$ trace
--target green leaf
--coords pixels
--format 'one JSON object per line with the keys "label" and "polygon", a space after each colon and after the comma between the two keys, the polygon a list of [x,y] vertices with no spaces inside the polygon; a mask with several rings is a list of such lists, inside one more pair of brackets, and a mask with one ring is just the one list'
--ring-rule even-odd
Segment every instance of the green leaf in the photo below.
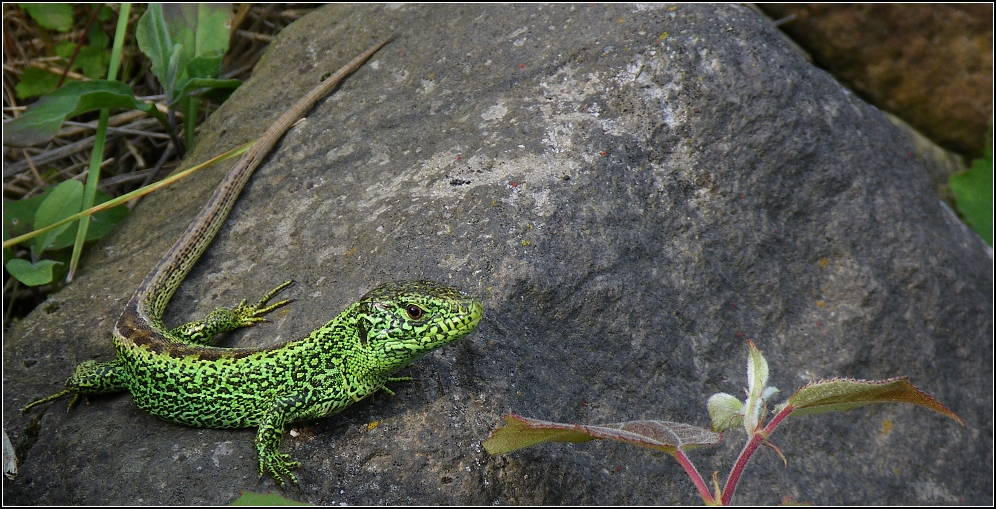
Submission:
{"label": "green leaf", "polygon": [[[78,187],[77,184],[64,184],[61,192],[64,196],[58,196],[46,205],[46,209],[42,211],[43,224],[36,224],[36,215],[41,205],[51,193],[52,188],[40,195],[20,200],[4,202],[4,211],[3,224],[5,232],[9,232],[10,236],[18,236],[44,227],[70,215],[60,215],[57,210],[59,203],[76,197],[71,196],[67,187]],[[126,217],[129,211],[125,204],[98,212],[91,216],[91,222],[86,237],[87,241],[102,238]],[[35,244],[31,247],[40,255],[38,248],[42,243],[44,249],[53,250],[64,248],[74,243],[79,222],[73,222],[56,229],[54,237],[49,237],[51,233],[35,238]],[[104,203],[112,198],[98,189],[95,196],[95,204]]]}
{"label": "green leaf", "polygon": [[[109,50],[106,50],[106,40],[103,47],[94,44],[81,47],[72,65],[71,70],[81,70],[84,75],[92,79],[98,80],[106,78],[108,66],[111,58]],[[64,59],[69,60],[76,51],[76,43],[69,41],[64,41],[56,44],[55,49],[56,54]]]}
{"label": "green leaf", "polygon": [[36,229],[33,226],[36,212],[39,206],[48,194],[50,190],[43,193],[43,194],[19,200],[3,201],[3,225],[13,238]]}
{"label": "green leaf", "polygon": [[[128,207],[124,205],[99,212],[91,216],[89,225],[84,241],[99,239],[108,233],[128,215]],[[68,224],[69,228],[66,229],[55,238],[47,249],[52,250],[61,249],[73,245],[76,239],[79,222],[77,221]],[[98,190],[93,205],[105,202],[111,198]]]}
{"label": "green leaf", "polygon": [[[9,259],[14,259],[14,253],[12,248],[6,247],[3,250],[3,262],[5,266]],[[9,231],[5,222],[2,228],[2,237],[4,243],[11,238]]]}
{"label": "green leaf", "polygon": [[241,85],[241,81],[236,79],[195,78],[188,81],[183,87],[174,102],[171,107],[175,105],[181,99],[187,96],[192,96],[196,93],[207,93],[215,90],[234,89]]}
{"label": "green leaf", "polygon": [[[51,219],[60,217],[70,217],[51,210],[42,210],[43,221],[38,227],[34,226],[37,211],[51,193],[49,189],[45,194],[27,199],[13,202],[5,202],[3,229],[6,241],[10,238],[9,231],[15,231],[19,236],[54,223]],[[50,257],[69,259],[69,252],[59,250],[75,243],[79,222],[71,221],[52,230],[35,236],[31,245],[33,256],[37,259],[41,257],[42,251],[49,252]],[[127,216],[129,211],[126,205],[126,201],[119,198],[117,206],[97,212],[90,217],[90,226],[85,237],[85,241],[101,238],[108,233]],[[94,203],[99,204],[108,201],[112,198],[97,189]],[[58,197],[46,204],[46,209],[59,207]],[[5,249],[5,261],[11,258],[12,254],[9,249]],[[66,187],[78,187],[70,184]],[[28,239],[21,242],[27,244]]]}
{"label": "green leaf", "polygon": [[60,76],[46,70],[34,67],[29,67],[24,69],[15,88],[16,95],[20,99],[25,99],[45,94],[56,90]]}
{"label": "green leaf", "polygon": [[942,404],[911,384],[906,376],[882,381],[875,381],[834,378],[810,383],[799,389],[782,405],[776,408],[776,413],[791,407],[790,415],[808,415],[832,412],[840,412],[872,404],[888,402],[901,402],[915,404],[936,411],[953,419],[964,425],[963,420]]}
{"label": "green leaf", "polygon": [[69,60],[74,52],[76,47],[76,43],[72,41],[63,41],[55,44],[54,50],[57,55],[67,60]]}
{"label": "green leaf", "polygon": [[608,439],[620,441],[673,454],[678,449],[684,450],[721,443],[722,435],[709,430],[681,423],[667,421],[645,420],[590,426],[563,424],[526,418],[513,414],[505,414],[506,426],[495,430],[489,438],[482,443],[486,451],[493,455],[505,453],[533,445],[550,441],[561,442],[584,442],[596,439]]}
{"label": "green leaf", "polygon": [[169,62],[174,52],[174,45],[163,17],[162,4],[158,3],[150,3],[147,9],[139,19],[136,29],[136,37],[140,50],[151,60],[151,69],[165,89],[172,85],[165,79]]}
{"label": "green leaf", "polygon": [[136,32],[140,49],[153,61],[152,70],[163,86],[170,104],[174,104],[183,97],[182,91],[191,78],[216,78],[219,74],[222,59],[228,48],[228,33],[232,12],[230,4],[187,4],[151,4],[140,20]]}
{"label": "green leaf", "polygon": [[747,368],[748,396],[745,403],[743,423],[748,436],[752,435],[759,426],[761,421],[763,410],[763,395],[765,391],[769,372],[767,363],[760,351],[752,341],[748,340],[749,354]]}
{"label": "green leaf", "polygon": [[[106,210],[97,213],[92,216],[85,240],[93,240],[101,238],[114,229],[128,215],[129,211],[128,207],[122,203],[122,205]],[[97,189],[94,204],[95,205],[106,202],[112,198],[106,194]],[[71,228],[74,238],[76,228]]]}
{"label": "green leaf", "polygon": [[744,406],[742,402],[734,396],[726,393],[715,393],[708,399],[707,406],[711,422],[711,427],[713,431],[721,432],[734,426],[741,425],[744,412]]}
{"label": "green leaf", "polygon": [[74,66],[80,68],[83,74],[92,79],[106,78],[108,66],[110,62],[110,51],[91,46],[84,46],[80,50],[77,56]]}
{"label": "green leaf", "polygon": [[54,280],[53,267],[57,265],[63,265],[59,262],[48,260],[41,260],[34,264],[26,260],[16,258],[8,261],[5,266],[9,274],[27,286],[37,286],[50,283]]}
{"label": "green leaf", "polygon": [[949,186],[955,195],[957,207],[966,222],[989,246],[993,246],[993,187],[994,181],[992,135],[991,129],[984,157],[974,161],[969,171],[953,175],[949,180]]}
{"label": "green leaf", "polygon": [[170,58],[166,65],[165,76],[162,77],[167,98],[168,104],[173,104],[175,97],[176,91],[186,80],[186,76],[181,74],[180,63],[183,51],[182,45],[175,44],[170,54]]}
{"label": "green leaf", "polygon": [[760,351],[752,341],[748,340],[749,355],[747,369],[747,378],[750,391],[757,391],[759,397],[766,385],[769,375],[769,371],[767,363]]}
{"label": "green leaf", "polygon": [[98,13],[97,18],[100,21],[107,21],[111,19],[115,16],[115,11],[105,5],[101,9]]}
{"label": "green leaf", "polygon": [[222,55],[198,56],[192,57],[186,64],[186,71],[190,79],[201,78],[216,78],[220,73],[220,67]]}
{"label": "green leaf", "polygon": [[781,391],[776,387],[771,386],[767,386],[763,391],[761,397],[766,402],[772,401],[770,400]]}
{"label": "green leaf", "polygon": [[165,126],[169,126],[168,120],[153,104],[137,101],[128,85],[117,81],[95,80],[87,82],[74,81],[50,94],[44,96],[35,103],[29,106],[22,116],[6,124],[4,131],[4,144],[15,146],[25,146],[47,142],[55,135],[64,121],[70,117],[104,108],[118,108],[139,109],[153,116]]}
{"label": "green leaf", "polygon": [[230,504],[232,506],[271,506],[294,505],[313,505],[304,502],[300,502],[286,498],[276,493],[259,494],[254,492],[244,491],[241,496]]}
{"label": "green leaf", "polygon": [[107,49],[110,43],[110,39],[103,29],[102,25],[94,23],[88,33],[88,41],[93,48],[100,49]]}
{"label": "green leaf", "polygon": [[20,3],[19,6],[23,9],[41,26],[45,28],[62,32],[66,32],[72,28],[73,18],[72,8],[71,4],[65,3]]}
{"label": "green leaf", "polygon": [[231,4],[176,3],[163,5],[163,16],[173,41],[182,45],[184,50],[180,65],[186,72],[187,78],[206,77],[216,77],[220,74],[222,58],[228,49],[230,24],[233,14]]}
{"label": "green leaf", "polygon": [[537,444],[551,441],[558,442],[583,442],[593,440],[593,437],[572,425],[563,425],[521,417],[514,414],[505,414],[506,426],[493,431],[490,437],[482,443],[486,451],[493,455],[505,453]]}
{"label": "green leaf", "polygon": [[[82,204],[83,184],[75,180],[67,180],[56,186],[40,204],[35,215],[34,228],[39,229],[57,222],[79,212]],[[31,247],[34,259],[40,258],[42,252],[52,246],[60,236],[68,230],[74,224],[68,223],[35,238]]]}

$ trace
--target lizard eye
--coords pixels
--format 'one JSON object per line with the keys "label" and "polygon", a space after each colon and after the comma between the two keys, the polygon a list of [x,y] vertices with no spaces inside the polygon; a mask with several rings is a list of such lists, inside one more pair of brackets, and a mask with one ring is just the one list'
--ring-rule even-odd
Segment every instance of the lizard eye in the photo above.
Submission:
{"label": "lizard eye", "polygon": [[413,304],[408,304],[406,307],[406,311],[409,318],[415,320],[421,318],[425,312],[418,306]]}

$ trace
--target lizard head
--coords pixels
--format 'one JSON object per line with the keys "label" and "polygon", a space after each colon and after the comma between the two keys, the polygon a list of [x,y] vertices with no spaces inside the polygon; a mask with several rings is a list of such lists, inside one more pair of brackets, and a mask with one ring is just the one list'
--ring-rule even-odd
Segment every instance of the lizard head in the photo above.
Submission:
{"label": "lizard head", "polygon": [[436,348],[457,340],[473,331],[482,317],[483,309],[480,302],[459,290],[440,284],[428,281],[400,281],[383,284],[372,290],[360,299],[357,306],[357,334],[370,362],[376,366],[378,371],[388,374],[404,367]]}

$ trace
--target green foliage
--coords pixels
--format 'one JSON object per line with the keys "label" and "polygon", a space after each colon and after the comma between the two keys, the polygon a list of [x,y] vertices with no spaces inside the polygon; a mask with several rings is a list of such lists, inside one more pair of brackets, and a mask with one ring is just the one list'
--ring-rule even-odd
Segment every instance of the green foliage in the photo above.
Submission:
{"label": "green foliage", "polygon": [[763,417],[763,407],[765,400],[763,394],[767,386],[769,371],[766,360],[752,342],[748,342],[749,348],[747,370],[748,391],[744,409],[743,424],[748,433],[759,426]]}
{"label": "green foliage", "polygon": [[[101,79],[106,77],[108,66],[110,62],[110,53],[106,46],[106,34],[99,32],[103,37],[103,45],[83,45],[76,54],[76,58],[69,70],[79,71],[87,77],[93,79]],[[57,55],[63,58],[68,62],[76,50],[76,43],[69,41],[65,41],[55,45],[55,51]]]}
{"label": "green foliage", "polygon": [[989,246],[993,246],[993,188],[994,182],[993,171],[993,132],[991,119],[988,140],[984,157],[974,161],[969,171],[950,176],[949,185],[956,198],[957,207],[964,220]]}
{"label": "green foliage", "polygon": [[[3,264],[6,265],[8,261],[12,259],[14,256],[13,250],[11,248],[4,246],[3,249]],[[2,236],[4,244],[11,238],[10,234],[5,226],[2,229]]]}
{"label": "green foliage", "polygon": [[313,505],[307,503],[295,501],[284,497],[276,493],[259,494],[254,492],[244,491],[239,497],[229,505],[232,506],[262,506]]}
{"label": "green foliage", "polygon": [[[69,71],[80,71],[85,76],[92,79],[101,79],[106,77],[111,57],[109,49],[110,39],[100,23],[94,23],[87,35],[88,44],[82,45],[77,52],[77,43],[72,41],[63,41],[54,46],[55,55],[62,57],[67,64],[76,54]],[[65,32],[72,28],[73,14],[71,4],[19,4],[39,25],[46,29]],[[15,89],[18,99],[25,99],[42,95],[54,91],[60,79],[59,75],[47,70],[36,68],[27,68],[21,75]],[[115,13],[106,6],[100,8],[96,19],[103,21],[111,18]]]}
{"label": "green foliage", "polygon": [[[667,421],[633,421],[603,425],[575,425],[536,420],[509,414],[505,416],[506,426],[496,429],[482,445],[489,454],[501,454],[546,442],[583,442],[598,438],[613,439],[665,452],[673,457],[682,465],[707,505],[729,505],[744,468],[755,451],[763,445],[774,450],[785,461],[784,457],[769,437],[781,422],[791,415],[806,415],[844,411],[876,403],[891,402],[911,403],[933,410],[964,424],[960,418],[939,402],[910,384],[906,377],[880,381],[871,381],[834,378],[811,383],[799,389],[782,404],[774,408],[774,415],[766,425],[764,417],[769,400],[778,393],[777,389],[767,386],[768,364],[753,342],[748,341],[747,398],[744,403],[734,396],[724,393],[712,394],[707,405],[712,425],[711,431],[691,425]],[[711,491],[685,452],[697,447],[716,445],[722,440],[722,432],[743,424],[748,441],[730,472],[724,488],[719,487],[718,478],[714,477],[715,491]]]}
{"label": "green foliage", "polygon": [[[230,4],[151,4],[139,21],[136,34],[139,46],[152,62],[152,68],[164,89],[170,109],[186,102],[184,112],[196,112],[196,94],[206,91],[230,91],[241,84],[238,80],[218,79],[222,60],[228,48],[228,27],[232,14]],[[173,130],[166,117],[152,105],[136,99],[130,87],[122,83],[99,79],[89,82],[69,82],[61,89],[53,91],[59,77],[45,70],[29,68],[25,70],[16,88],[18,97],[25,98],[45,94],[40,100],[28,107],[23,116],[5,125],[4,144],[15,146],[25,146],[45,143],[53,137],[66,119],[85,113],[108,108],[139,109],[157,118],[171,134]],[[88,35],[89,45],[82,47],[76,57],[73,68],[92,78],[101,78],[106,74],[111,55],[106,50],[109,40],[96,23]],[[75,44],[68,42],[56,45],[55,52],[67,60],[75,49]],[[189,146],[192,140],[194,118],[185,118]],[[36,11],[48,12],[53,4],[26,4]],[[98,17],[106,16],[103,9]]]}
{"label": "green foliage", "polygon": [[47,29],[63,32],[69,31],[72,26],[73,18],[72,6],[68,3],[19,3],[18,6],[22,9],[41,26]]}
{"label": "green foliage", "polygon": [[187,99],[192,99],[197,95],[206,95],[211,93],[211,97],[215,97],[220,93],[227,97],[227,95],[241,84],[240,80],[230,79],[198,78],[193,78],[185,82],[179,93],[180,101]]}
{"label": "green foliage", "polygon": [[645,420],[588,426],[557,423],[526,418],[508,413],[505,417],[506,426],[498,429],[482,444],[489,454],[502,454],[526,447],[546,442],[586,442],[595,439],[607,439],[625,442],[661,451],[672,454],[678,450],[689,450],[696,447],[715,445],[721,442],[723,436],[710,430],[681,423],[667,421]]}
{"label": "green foliage", "polygon": [[899,402],[915,404],[942,414],[955,420],[964,426],[963,420],[940,403],[911,384],[906,376],[882,381],[875,381],[835,378],[813,382],[799,389],[783,404],[775,408],[776,413],[788,410],[791,415],[809,415],[844,411],[876,403]]}
{"label": "green foliage", "polygon": [[19,81],[15,86],[15,91],[17,98],[22,99],[39,96],[56,90],[59,80],[59,76],[47,70],[35,67],[27,67],[22,73]]}
{"label": "green foliage", "polygon": [[140,109],[156,118],[169,128],[168,119],[152,104],[136,100],[131,88],[126,84],[117,81],[95,80],[87,82],[74,81],[51,93],[44,96],[26,109],[24,115],[4,125],[4,144],[15,146],[27,146],[46,142],[52,138],[67,119],[81,114],[108,108],[119,108]]}
{"label": "green foliage", "polygon": [[201,90],[232,90],[241,84],[238,80],[216,79],[220,72],[222,59],[228,48],[228,28],[232,15],[231,4],[150,4],[148,9],[139,20],[136,35],[140,48],[152,62],[151,69],[163,87],[169,107],[173,109],[179,107],[183,110],[187,146],[192,147],[197,104],[193,96]]}
{"label": "green foliage", "polygon": [[64,266],[64,262],[57,262],[53,260],[43,260],[33,263],[23,259],[16,258],[9,261],[5,266],[6,269],[10,275],[27,286],[38,286],[50,283],[62,275],[53,270],[58,266]]}
{"label": "green foliage", "polygon": [[711,420],[711,428],[714,430],[722,431],[742,424],[745,411],[744,404],[734,396],[726,393],[715,393],[707,400],[707,407]]}
{"label": "green foliage", "polygon": [[80,49],[75,62],[74,69],[79,68],[80,72],[87,77],[93,79],[99,79],[106,75],[111,56],[109,51],[92,46],[85,46]]}
{"label": "green foliage", "polygon": [[232,15],[230,4],[152,4],[139,20],[136,35],[140,48],[152,62],[151,68],[164,88],[168,103],[171,107],[193,90],[184,88],[190,80],[196,78],[213,78],[202,82],[197,88],[211,87],[211,83],[224,88],[233,88],[239,85],[238,80],[212,80],[220,74],[222,60],[228,48],[228,28]]}
{"label": "green foliage", "polygon": [[[4,203],[3,231],[5,239],[53,224],[80,211],[83,198],[83,185],[76,180],[68,180],[52,188],[44,194],[26,199]],[[65,248],[73,246],[79,223],[73,222],[56,228],[25,242],[31,253],[31,261],[20,259],[10,259],[9,251],[5,250],[5,267],[12,276],[28,286],[36,286],[53,282],[65,273],[69,254]],[[85,240],[93,240],[103,237],[125,218],[128,211],[123,205],[94,214]],[[101,204],[111,198],[99,191],[95,200]]]}
{"label": "green foliage", "polygon": [[[82,205],[83,187],[78,181],[70,180],[57,185],[41,202],[35,212],[33,229],[39,229],[55,223],[80,211]],[[54,250],[72,246],[75,238],[77,225],[71,223],[57,228],[43,236],[35,237],[32,252],[38,257],[43,250]],[[91,225],[87,232],[86,241],[99,239],[111,231],[127,214],[127,207],[121,206],[96,213],[91,219]],[[98,190],[95,202],[99,204],[109,200],[109,196]]]}
{"label": "green foliage", "polygon": [[[79,211],[82,204],[83,184],[74,180],[67,180],[56,186],[41,203],[35,213],[34,225],[36,229],[51,225]],[[37,259],[44,250],[54,246],[55,242],[61,234],[68,230],[71,225],[67,224],[48,232],[44,235],[35,237],[31,246],[32,258]],[[71,243],[72,239],[66,239]]]}
{"label": "green foliage", "polygon": [[[20,98],[43,95],[20,117],[4,125],[4,144],[14,146],[27,146],[45,143],[52,139],[66,120],[77,115],[97,111],[101,112],[86,190],[82,192],[79,183],[65,182],[51,192],[52,201],[32,201],[20,207],[10,207],[13,220],[4,222],[4,239],[18,234],[26,223],[40,229],[108,199],[104,197],[93,200],[99,169],[94,162],[101,160],[109,108],[139,109],[160,120],[175,141],[175,130],[167,117],[152,104],[137,100],[130,87],[115,80],[116,66],[109,68],[109,63],[118,61],[107,50],[110,41],[99,22],[87,34],[88,43],[77,51],[74,42],[59,43],[53,50],[68,61],[76,51],[73,68],[92,78],[109,77],[85,82],[71,81],[54,91],[60,77],[43,69],[25,69],[15,90]],[[164,87],[170,108],[183,107],[187,146],[192,146],[198,100],[195,95],[205,91],[230,91],[241,83],[237,80],[218,79],[222,60],[228,48],[228,28],[232,15],[231,4],[175,4],[171,5],[151,4],[139,21],[136,36],[139,46],[152,60],[153,69]],[[94,216],[92,229],[84,216],[78,224],[63,225],[35,238],[31,245],[31,262],[10,260],[11,251],[5,249],[5,266],[11,274],[25,284],[36,285],[49,283],[61,276],[62,254],[53,253],[72,243],[71,237],[79,230],[71,266],[75,265],[82,242],[103,235],[124,216],[125,208],[106,211]],[[72,26],[72,8],[67,4],[21,4],[43,27],[68,31]],[[123,4],[115,37],[114,54],[120,55],[129,4]],[[108,20],[115,13],[103,6],[96,17],[101,20]]]}
{"label": "green foliage", "polygon": [[20,200],[3,202],[3,230],[5,235],[10,234],[5,239],[18,236],[29,232],[33,230],[34,217],[35,212],[49,193],[47,190],[45,193]]}

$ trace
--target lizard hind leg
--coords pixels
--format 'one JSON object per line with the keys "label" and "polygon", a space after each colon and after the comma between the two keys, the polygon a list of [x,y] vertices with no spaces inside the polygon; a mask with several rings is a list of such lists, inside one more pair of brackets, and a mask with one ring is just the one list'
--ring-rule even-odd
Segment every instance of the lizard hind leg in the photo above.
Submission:
{"label": "lizard hind leg", "polygon": [[79,400],[81,396],[94,394],[118,392],[127,390],[126,377],[121,365],[116,361],[101,363],[92,360],[88,360],[79,364],[66,382],[66,389],[58,393],[32,401],[22,409],[22,413],[33,407],[50,401],[54,401],[68,395],[74,396],[67,407],[67,414]]}
{"label": "lizard hind leg", "polygon": [[267,306],[266,303],[285,288],[291,285],[294,281],[286,281],[267,293],[256,304],[247,304],[247,300],[243,300],[234,308],[220,307],[207,314],[204,319],[189,322],[166,332],[166,336],[175,342],[185,344],[208,345],[216,335],[226,332],[268,321],[262,316],[293,301],[287,299],[276,302]]}

